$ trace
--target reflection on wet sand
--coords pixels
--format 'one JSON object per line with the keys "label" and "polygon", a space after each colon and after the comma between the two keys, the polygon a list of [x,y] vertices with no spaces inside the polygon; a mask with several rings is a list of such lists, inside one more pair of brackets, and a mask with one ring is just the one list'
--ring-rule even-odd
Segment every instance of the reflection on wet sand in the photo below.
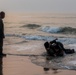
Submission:
{"label": "reflection on wet sand", "polygon": [[[30,59],[29,56],[19,56],[9,55],[5,56],[7,57],[0,58],[0,75],[47,75],[45,74],[49,75],[53,75],[56,73],[52,72],[52,70],[50,68],[46,71],[44,71],[43,67],[33,64]],[[65,70],[58,70],[58,74],[57,72],[56,75],[67,75],[65,74],[70,75],[68,74],[72,75],[76,75],[76,71],[71,70],[73,71]],[[46,63],[50,63],[48,62],[46,61]],[[46,66],[45,69],[47,68]],[[43,64],[43,63],[42,62],[42,64]]]}
{"label": "reflection on wet sand", "polygon": [[[50,70],[53,70],[55,72],[53,73],[58,73],[58,71],[56,70],[59,70],[55,68],[51,68],[46,66],[46,67],[43,68],[43,69],[46,73]],[[50,60],[48,55],[47,57],[46,55],[45,63],[49,65]]]}

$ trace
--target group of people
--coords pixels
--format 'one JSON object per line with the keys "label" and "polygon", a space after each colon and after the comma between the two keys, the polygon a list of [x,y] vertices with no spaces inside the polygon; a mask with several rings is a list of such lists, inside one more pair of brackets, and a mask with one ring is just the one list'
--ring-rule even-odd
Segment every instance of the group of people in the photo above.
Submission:
{"label": "group of people", "polygon": [[3,39],[5,38],[4,31],[4,25],[3,20],[5,17],[5,12],[1,11],[0,14],[0,56],[5,55],[4,53],[3,55]]}
{"label": "group of people", "polygon": [[58,41],[57,42],[57,37],[55,40],[48,42],[48,41],[44,43],[44,46],[48,55],[51,56],[55,56],[53,57],[60,56],[64,56],[64,54],[70,54],[75,53],[74,49],[65,49],[62,43]]}

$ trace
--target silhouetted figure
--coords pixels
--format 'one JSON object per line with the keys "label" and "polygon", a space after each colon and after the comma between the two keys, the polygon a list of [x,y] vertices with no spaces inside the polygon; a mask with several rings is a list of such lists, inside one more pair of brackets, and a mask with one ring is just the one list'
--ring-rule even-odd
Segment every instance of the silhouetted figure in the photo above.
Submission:
{"label": "silhouetted figure", "polygon": [[63,56],[65,54],[63,53],[70,54],[75,53],[74,49],[65,49],[62,43],[58,41],[56,41],[57,39],[54,40],[50,42],[53,46],[54,44],[55,52],[57,50],[56,54],[57,52],[57,57],[58,55],[61,56],[59,55]]}
{"label": "silhouetted figure", "polygon": [[3,52],[3,39],[5,38],[4,33],[4,24],[2,19],[6,18],[5,17],[5,13],[3,11],[1,12],[0,13],[0,55],[4,55]]}
{"label": "silhouetted figure", "polygon": [[63,56],[64,54],[64,50],[65,50],[62,43],[55,40],[58,40],[56,39],[52,41],[51,40],[50,45],[51,43],[54,48],[56,56]]}
{"label": "silhouetted figure", "polygon": [[64,53],[69,54],[75,53],[74,49],[65,49],[62,43],[55,40],[58,40],[56,39],[54,40],[49,42],[45,42],[44,45],[44,46],[46,50],[48,55],[53,56],[64,56]]}
{"label": "silhouetted figure", "polygon": [[48,55],[51,56],[55,56],[55,52],[54,47],[48,42],[46,42],[45,41],[44,46]]}

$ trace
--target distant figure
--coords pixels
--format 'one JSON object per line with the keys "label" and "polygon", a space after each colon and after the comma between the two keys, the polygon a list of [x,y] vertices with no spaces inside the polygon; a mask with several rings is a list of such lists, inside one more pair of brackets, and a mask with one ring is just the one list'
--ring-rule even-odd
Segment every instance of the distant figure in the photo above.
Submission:
{"label": "distant figure", "polygon": [[65,49],[62,43],[55,40],[58,40],[56,39],[54,40],[49,42],[45,42],[44,45],[45,48],[48,55],[56,57],[57,56],[64,56],[64,52],[66,54],[70,54],[75,53],[74,49]]}
{"label": "distant figure", "polygon": [[4,55],[3,52],[3,39],[5,38],[4,33],[4,24],[2,19],[6,18],[5,17],[5,12],[1,11],[3,12],[0,12],[0,55]]}

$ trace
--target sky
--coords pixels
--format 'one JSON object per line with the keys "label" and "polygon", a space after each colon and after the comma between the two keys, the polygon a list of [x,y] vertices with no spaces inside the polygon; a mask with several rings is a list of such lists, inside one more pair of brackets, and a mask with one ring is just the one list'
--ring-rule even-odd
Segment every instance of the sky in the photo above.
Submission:
{"label": "sky", "polygon": [[72,13],[76,13],[76,0],[0,0],[0,11],[5,11],[10,12],[8,11],[13,12],[57,12],[68,13],[68,12]]}

